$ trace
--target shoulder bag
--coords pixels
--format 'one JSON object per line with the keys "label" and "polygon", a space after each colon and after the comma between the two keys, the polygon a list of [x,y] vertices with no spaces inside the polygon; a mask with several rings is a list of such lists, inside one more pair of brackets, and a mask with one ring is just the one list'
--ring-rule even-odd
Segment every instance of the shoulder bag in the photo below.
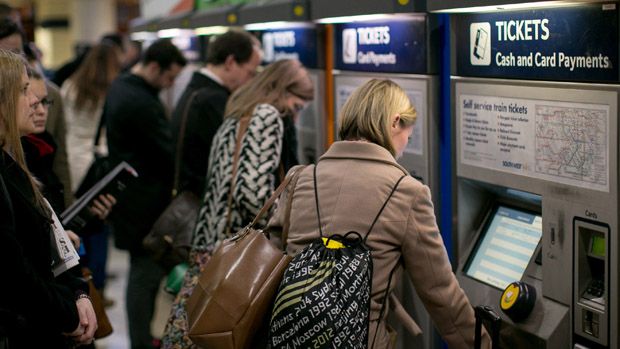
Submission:
{"label": "shoulder bag", "polygon": [[97,132],[95,136],[93,148],[94,154],[93,161],[77,189],[74,195],[79,198],[92,188],[95,184],[112,170],[114,166],[111,162],[108,156],[105,156],[97,152],[105,122],[104,117],[106,113],[102,113],[98,126]]}
{"label": "shoulder bag", "polygon": [[[200,275],[198,282],[186,305],[190,339],[198,346],[213,349],[225,349],[258,348],[254,338],[259,341],[265,339],[255,335],[262,324],[267,324],[271,305],[285,269],[291,259],[268,238],[267,233],[254,227],[263,215],[267,212],[289,183],[292,189],[288,197],[284,227],[289,226],[291,200],[299,174],[304,167],[300,168],[282,182],[251,223],[229,239],[225,240],[213,253]],[[283,229],[282,240],[285,247],[288,233],[288,229]]]}
{"label": "shoulder bag", "polygon": [[[174,197],[174,198],[154,224],[150,232],[143,240],[143,245],[152,255],[155,260],[167,271],[172,270],[175,266],[188,260],[191,247],[193,232],[200,206],[200,199],[192,191],[184,191]],[[182,116],[176,149],[174,185],[173,195],[175,194],[179,184],[179,180],[184,137],[187,124],[187,119],[190,105],[200,90],[196,90],[190,95]]]}

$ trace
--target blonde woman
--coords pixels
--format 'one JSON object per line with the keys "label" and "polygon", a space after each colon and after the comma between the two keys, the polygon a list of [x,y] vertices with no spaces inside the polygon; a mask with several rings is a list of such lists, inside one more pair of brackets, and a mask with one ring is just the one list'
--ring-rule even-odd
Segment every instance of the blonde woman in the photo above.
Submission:
{"label": "blonde woman", "polygon": [[[184,305],[197,281],[201,266],[205,263],[215,244],[249,223],[271,195],[276,184],[288,169],[282,163],[282,152],[296,142],[285,142],[285,123],[297,119],[300,110],[313,98],[313,85],[305,68],[296,60],[281,60],[270,65],[247,84],[238,89],[230,98],[227,103],[224,122],[217,132],[212,143],[206,180],[206,187],[202,205],[195,230],[189,268],[184,281],[184,285],[175,302],[168,323],[163,343],[163,348],[186,348],[193,345],[186,334],[186,316]],[[242,123],[247,123],[247,129],[243,134],[239,146],[238,165],[236,176],[232,178],[237,136]]]}
{"label": "blonde woman", "polygon": [[20,132],[34,129],[32,105],[39,102],[31,90],[24,60],[16,54],[0,49],[0,163],[0,272],[10,284],[0,288],[0,345],[7,345],[11,348],[71,348],[75,345],[87,344],[92,342],[97,323],[92,306],[79,281],[67,271],[55,279],[51,270],[51,211],[46,204],[32,176],[26,167],[20,141]]}
{"label": "blonde woman", "polygon": [[[314,167],[307,167],[301,172],[294,192],[287,243],[287,254],[294,256],[319,237],[318,205],[321,216],[321,227],[326,237],[351,231],[363,233],[368,231],[372,221],[399,179],[406,175],[400,182],[368,236],[366,246],[371,250],[372,270],[368,335],[368,343],[356,343],[354,347],[394,348],[395,333],[386,323],[387,311],[379,318],[387,288],[398,284],[398,280],[389,281],[390,272],[396,267],[404,269],[450,348],[473,348],[475,313],[452,271],[435,218],[429,188],[411,176],[395,160],[402,155],[412,133],[416,112],[404,91],[392,81],[373,79],[355,90],[343,107],[340,115],[339,136],[342,141],[335,142],[321,158],[316,166],[316,179],[319,204],[315,200]],[[278,207],[268,226],[276,232],[283,222],[284,209]],[[286,202],[288,189],[279,202]],[[286,338],[297,338],[289,333]],[[286,346],[284,341],[278,347]],[[485,346],[489,343],[487,335]]]}

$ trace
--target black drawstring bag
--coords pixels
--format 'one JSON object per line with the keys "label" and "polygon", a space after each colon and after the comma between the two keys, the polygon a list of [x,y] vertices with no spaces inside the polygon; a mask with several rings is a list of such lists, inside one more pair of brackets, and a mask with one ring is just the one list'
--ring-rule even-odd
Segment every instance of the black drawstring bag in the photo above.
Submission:
{"label": "black drawstring bag", "polygon": [[[399,179],[379,211],[366,234],[362,237],[359,233],[351,231],[343,235],[324,236],[320,217],[315,165],[314,172],[314,189],[320,237],[305,248],[290,262],[279,287],[277,297],[273,307],[270,325],[269,343],[273,349],[284,348],[367,348],[373,265],[370,251],[366,244],[367,239],[379,217],[404,176]],[[379,318],[382,319],[389,290],[388,285]],[[391,282],[393,270],[389,278]]]}

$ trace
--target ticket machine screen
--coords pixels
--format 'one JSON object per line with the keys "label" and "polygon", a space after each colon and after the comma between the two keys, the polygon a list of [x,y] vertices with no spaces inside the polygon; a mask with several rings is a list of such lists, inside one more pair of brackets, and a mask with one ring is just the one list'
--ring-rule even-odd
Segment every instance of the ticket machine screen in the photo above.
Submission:
{"label": "ticket machine screen", "polygon": [[541,238],[542,232],[542,216],[529,212],[504,206],[497,206],[487,221],[481,233],[478,243],[472,253],[469,261],[465,268],[465,274],[484,283],[503,290],[511,282],[520,280]]}

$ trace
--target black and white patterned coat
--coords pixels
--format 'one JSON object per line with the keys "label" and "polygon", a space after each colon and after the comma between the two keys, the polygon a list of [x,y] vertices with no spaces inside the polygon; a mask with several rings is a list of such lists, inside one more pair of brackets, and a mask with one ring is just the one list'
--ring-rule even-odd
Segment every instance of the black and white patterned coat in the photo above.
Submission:
{"label": "black and white patterned coat", "polygon": [[[233,200],[231,206],[231,231],[235,232],[251,222],[273,192],[275,184],[275,174],[280,162],[282,148],[284,127],[280,114],[274,106],[267,104],[258,104],[254,110],[246,132],[242,137],[236,183],[233,193]],[[239,118],[226,118],[214,137],[209,160],[205,191],[193,239],[193,249],[202,250],[225,238],[228,212],[228,198],[232,181],[232,171],[236,140],[239,127]],[[267,221],[263,221],[258,224],[265,225]]]}

